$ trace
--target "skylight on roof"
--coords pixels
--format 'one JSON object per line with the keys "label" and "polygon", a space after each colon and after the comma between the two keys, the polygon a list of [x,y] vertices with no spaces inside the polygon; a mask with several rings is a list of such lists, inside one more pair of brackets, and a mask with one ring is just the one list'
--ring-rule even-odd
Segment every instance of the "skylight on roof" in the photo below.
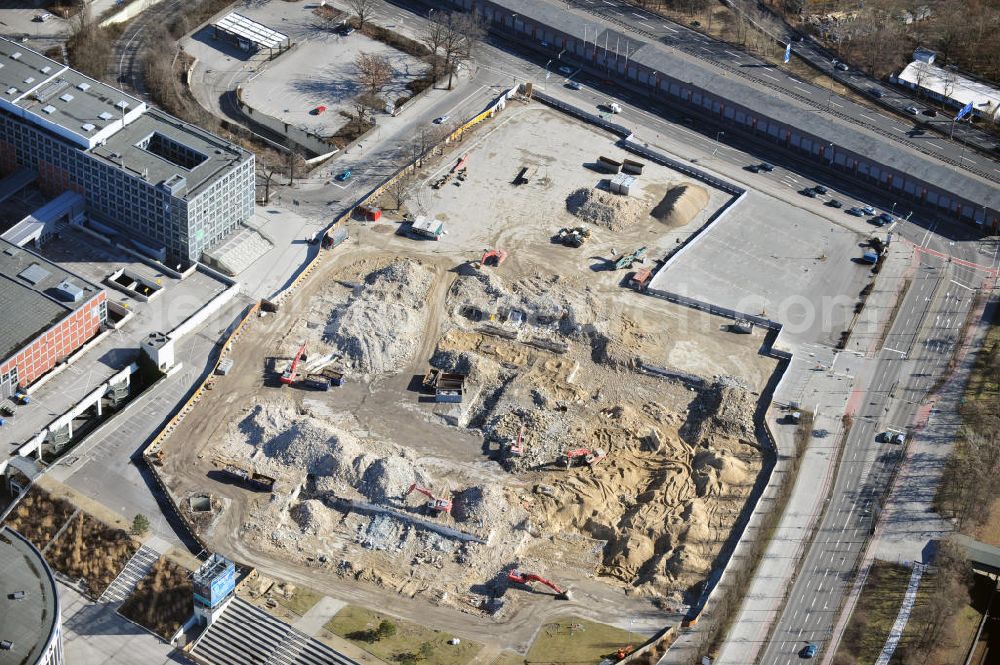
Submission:
{"label": "skylight on roof", "polygon": [[109,112],[105,111],[101,113],[100,112],[99,117],[100,119],[106,121],[111,119],[115,116]]}
{"label": "skylight on roof", "polygon": [[39,70],[43,73],[48,73],[52,70],[51,66],[45,65],[47,66],[44,66]]}
{"label": "skylight on roof", "polygon": [[91,123],[84,123],[81,127],[85,132],[89,132],[94,130],[95,129],[95,125]]}
{"label": "skylight on roof", "polygon": [[10,87],[6,90],[6,94],[11,95],[12,95],[18,92],[18,89],[15,87]]}
{"label": "skylight on roof", "polygon": [[21,58],[21,52],[15,52],[8,56],[12,59],[17,60]]}
{"label": "skylight on roof", "polygon": [[121,100],[115,104],[116,107],[121,109],[123,110],[128,108],[130,103],[124,100]]}
{"label": "skylight on roof", "polygon": [[35,80],[34,78],[29,76],[23,80],[24,83],[29,85],[33,83]]}
{"label": "skylight on roof", "polygon": [[45,113],[47,114],[51,114],[54,113],[57,109],[53,106],[49,105],[45,105],[41,110]]}
{"label": "skylight on roof", "polygon": [[70,93],[65,93],[58,98],[63,101],[68,103],[74,99],[73,95],[69,94]]}
{"label": "skylight on roof", "polygon": [[76,87],[82,91],[86,91],[90,89],[90,84],[86,82],[82,82],[77,85],[78,86]]}

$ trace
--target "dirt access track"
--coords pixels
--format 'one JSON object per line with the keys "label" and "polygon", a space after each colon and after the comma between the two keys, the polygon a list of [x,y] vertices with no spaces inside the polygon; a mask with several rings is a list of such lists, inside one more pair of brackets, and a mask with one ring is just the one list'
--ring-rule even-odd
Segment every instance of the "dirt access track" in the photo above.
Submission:
{"label": "dirt access track", "polygon": [[[205,539],[215,551],[254,564],[267,574],[359,604],[384,608],[412,620],[503,647],[524,650],[546,617],[568,613],[651,631],[676,619],[702,587],[762,467],[753,424],[760,393],[775,369],[775,361],[760,354],[762,334],[734,335],[719,320],[625,288],[627,270],[610,270],[608,260],[642,245],[656,258],[726,198],[717,191],[691,196],[697,185],[664,168],[648,164],[627,198],[611,201],[592,165],[598,155],[625,157],[611,136],[544,108],[511,103],[506,112],[424,167],[407,194],[409,213],[444,221],[447,233],[438,241],[413,239],[396,212],[374,223],[350,222],[351,240],[330,251],[317,271],[272,314],[253,321],[233,349],[234,364],[164,443],[161,473],[178,502],[209,493],[211,509],[196,516]],[[337,369],[345,383],[324,392],[278,381],[303,342],[308,350],[298,369]],[[462,401],[437,401],[421,384],[430,367],[461,378]],[[254,492],[220,470],[233,463],[277,479],[272,492]],[[511,568],[537,573],[572,593],[567,601],[542,584],[531,588],[507,581]],[[578,226],[591,233],[581,248],[552,241],[559,228]],[[426,497],[406,491],[414,483],[451,504],[450,514],[429,509]],[[478,266],[484,250],[497,247],[508,253],[501,265]],[[580,213],[580,188],[608,207]],[[463,156],[466,169],[434,187]],[[679,200],[690,209],[681,216],[663,208]],[[513,184],[523,167],[528,177]]]}

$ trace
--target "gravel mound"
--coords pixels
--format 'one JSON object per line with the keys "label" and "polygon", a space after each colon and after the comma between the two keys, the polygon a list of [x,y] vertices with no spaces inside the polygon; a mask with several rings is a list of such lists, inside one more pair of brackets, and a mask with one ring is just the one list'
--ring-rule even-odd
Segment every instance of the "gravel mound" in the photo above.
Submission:
{"label": "gravel mound", "polygon": [[638,222],[643,215],[643,203],[638,199],[614,194],[591,188],[580,188],[569,194],[566,200],[567,210],[576,217],[596,225],[602,226],[616,232],[622,231]]}
{"label": "gravel mound", "polygon": [[367,275],[347,303],[334,309],[329,316],[324,333],[324,341],[337,347],[344,357],[346,367],[367,374],[396,373],[411,361],[416,348],[412,340],[422,334],[427,322],[426,299],[434,280],[434,273],[419,262],[409,259],[396,261]]}

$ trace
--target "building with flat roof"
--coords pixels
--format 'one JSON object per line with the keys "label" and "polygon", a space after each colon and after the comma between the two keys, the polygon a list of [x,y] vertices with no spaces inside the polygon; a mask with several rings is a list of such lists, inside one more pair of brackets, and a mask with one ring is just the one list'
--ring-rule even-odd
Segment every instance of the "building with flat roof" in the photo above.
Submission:
{"label": "building with flat roof", "polygon": [[254,155],[223,138],[150,107],[142,101],[16,43],[0,38],[0,176],[8,176],[27,168],[38,173],[39,188],[54,196],[69,190],[84,196],[87,223],[109,235],[119,234],[135,242],[135,248],[158,259],[184,262],[198,260],[203,252],[252,216],[254,203]]}
{"label": "building with flat roof", "polygon": [[983,82],[964,76],[949,68],[943,68],[933,63],[933,54],[911,62],[898,74],[894,78],[897,83],[921,92],[929,97],[960,110],[971,102],[973,114],[994,122],[1000,122],[1000,90]]}
{"label": "building with flat roof", "polygon": [[0,399],[8,397],[19,388],[25,388],[99,333],[107,319],[106,291],[98,285],[91,283],[32,252],[0,238]]}
{"label": "building with flat roof", "polygon": [[0,596],[0,665],[60,665],[64,664],[60,604],[55,579],[49,567],[39,551],[30,542],[15,531],[6,527],[0,527],[0,586],[3,592]]}

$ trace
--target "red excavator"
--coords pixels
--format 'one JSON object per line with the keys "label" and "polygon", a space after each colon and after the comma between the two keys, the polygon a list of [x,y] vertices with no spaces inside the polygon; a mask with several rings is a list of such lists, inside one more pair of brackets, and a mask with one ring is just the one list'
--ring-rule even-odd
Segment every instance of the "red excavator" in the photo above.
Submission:
{"label": "red excavator", "polygon": [[291,384],[298,379],[297,368],[300,361],[305,360],[306,354],[306,343],[304,342],[300,347],[288,369],[284,372],[280,378],[280,383],[287,385]]}
{"label": "red excavator", "polygon": [[523,453],[523,437],[525,426],[523,422],[522,422],[516,442],[509,443],[508,449],[511,456],[521,456]]}
{"label": "red excavator", "polygon": [[579,448],[567,450],[563,453],[562,462],[568,468],[576,462],[581,461],[585,463],[589,466],[593,466],[601,462],[607,455],[603,449],[597,448],[592,450],[587,448]]}
{"label": "red excavator", "polygon": [[498,249],[492,249],[485,252],[482,257],[480,263],[481,266],[487,266],[492,265],[498,267],[505,261],[508,255],[506,251]]}
{"label": "red excavator", "polygon": [[404,497],[416,491],[422,494],[428,498],[426,505],[427,509],[437,514],[444,513],[450,514],[452,507],[452,500],[436,497],[429,489],[419,486],[413,482],[404,495]]}
{"label": "red excavator", "polygon": [[537,582],[546,586],[555,591],[557,598],[567,600],[569,599],[569,590],[563,590],[552,582],[535,573],[518,571],[518,569],[513,569],[508,572],[507,577],[508,581],[514,583],[531,587],[533,582]]}

